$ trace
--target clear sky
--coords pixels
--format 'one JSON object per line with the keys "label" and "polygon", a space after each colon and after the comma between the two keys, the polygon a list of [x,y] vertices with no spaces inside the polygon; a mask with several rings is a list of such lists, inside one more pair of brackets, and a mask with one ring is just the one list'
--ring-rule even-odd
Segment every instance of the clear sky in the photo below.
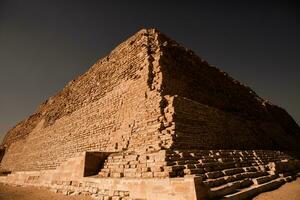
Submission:
{"label": "clear sky", "polygon": [[299,5],[293,1],[227,1],[201,1],[197,0],[171,1],[155,0],[147,1],[139,0],[121,1],[65,0],[0,0],[0,141],[6,131],[18,122],[33,113],[39,104],[62,89],[66,83],[84,72],[98,59],[106,55],[118,44],[143,27],[155,27],[181,44],[193,50],[202,58],[221,69],[228,72],[231,76],[254,89],[259,95],[286,109],[300,125],[300,18]]}

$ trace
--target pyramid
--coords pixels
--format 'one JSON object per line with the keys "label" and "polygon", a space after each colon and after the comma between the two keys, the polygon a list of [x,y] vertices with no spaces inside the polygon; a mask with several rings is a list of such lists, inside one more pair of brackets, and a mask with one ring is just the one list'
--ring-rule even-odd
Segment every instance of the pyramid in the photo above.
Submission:
{"label": "pyramid", "polygon": [[[283,109],[259,97],[253,90],[230,77],[228,74],[207,63],[190,50],[185,48],[155,29],[143,29],[116,47],[108,56],[99,60],[85,73],[67,84],[64,89],[40,105],[35,113],[8,131],[2,143],[0,152],[1,168],[9,174],[2,182],[38,185],[49,184],[61,190],[61,185],[67,185],[67,193],[73,187],[83,188],[86,181],[83,177],[96,176],[97,182],[111,179],[119,181],[120,188],[107,186],[106,193],[94,195],[110,198],[116,196],[121,198],[160,199],[170,198],[167,194],[173,191],[172,199],[192,199],[227,198],[239,188],[248,186],[253,193],[250,185],[255,184],[263,188],[260,192],[277,186],[292,178],[300,170],[300,165],[296,156],[300,150],[300,128],[289,114]],[[156,197],[149,195],[154,192],[152,180],[157,179],[168,183],[158,183],[169,185],[166,190]],[[139,190],[135,184],[134,190],[121,181],[130,177],[134,181],[147,181],[146,186]],[[179,183],[179,189],[174,186],[173,180],[183,180],[185,184]],[[190,180],[191,186],[185,189],[186,180]],[[72,184],[74,177],[81,186]],[[236,178],[236,174],[243,174],[244,178]],[[235,177],[229,182],[225,177]],[[94,186],[99,190],[104,186]],[[221,189],[227,186],[232,189]],[[282,175],[290,172],[290,176]],[[126,192],[119,195],[120,191]],[[233,195],[244,195],[237,193]]]}

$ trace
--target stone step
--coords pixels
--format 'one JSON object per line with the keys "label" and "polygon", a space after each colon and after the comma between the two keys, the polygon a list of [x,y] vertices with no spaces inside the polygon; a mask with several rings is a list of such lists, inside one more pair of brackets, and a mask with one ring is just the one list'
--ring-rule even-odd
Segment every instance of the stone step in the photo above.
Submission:
{"label": "stone step", "polygon": [[252,166],[248,167],[244,167],[243,169],[247,172],[254,172],[258,171],[256,167]]}
{"label": "stone step", "polygon": [[264,171],[259,171],[255,172],[246,172],[238,174],[233,175],[234,178],[238,180],[246,178],[254,178],[264,176],[269,175],[268,172]]}
{"label": "stone step", "polygon": [[245,180],[241,180],[233,182],[228,183],[221,186],[215,187],[210,188],[210,192],[209,195],[211,199],[219,198],[224,196],[230,194],[237,192],[238,189],[248,187],[253,184],[252,180],[250,179],[243,179]]}
{"label": "stone step", "polygon": [[271,190],[276,189],[286,182],[281,178],[277,178],[277,179],[258,185],[254,185],[250,187],[243,189],[235,193],[228,194],[223,197],[222,200],[240,200],[249,199],[259,194],[260,193]]}
{"label": "stone step", "polygon": [[214,179],[226,176],[228,176],[243,173],[246,171],[242,168],[233,168],[222,170],[220,170],[212,171],[205,168],[193,168],[185,165],[184,173],[187,174],[205,174],[208,180],[209,179]]}
{"label": "stone step", "polygon": [[203,182],[210,187],[214,187],[221,186],[221,185],[236,181],[243,180],[241,179],[254,178],[264,176],[268,174],[267,172],[263,172],[260,171],[256,172],[246,172],[229,176],[226,176],[214,179],[205,179],[207,180]]}
{"label": "stone step", "polygon": [[224,184],[228,183],[226,179],[223,177],[215,179],[208,179],[205,181],[202,182],[210,187],[210,188],[220,186]]}
{"label": "stone step", "polygon": [[227,169],[223,170],[223,173],[228,176],[231,175],[237,174],[245,172],[246,171],[242,168],[229,168],[231,169]]}
{"label": "stone step", "polygon": [[[256,173],[247,173],[252,172],[264,173],[263,171],[269,170],[268,165],[267,166],[269,160],[274,160],[279,159],[280,155],[266,154],[266,152],[250,151],[200,150],[176,150],[174,151],[166,151],[166,154],[155,154],[158,152],[152,152],[145,155],[134,152],[130,152],[114,153],[109,155],[104,164],[103,169],[99,175],[104,177],[113,175],[113,173],[124,173],[125,178],[128,176],[127,169],[138,169],[139,172],[157,172],[171,175],[175,177],[187,175],[203,176],[203,180],[207,180],[210,186],[217,186],[246,178],[255,178],[263,176]],[[254,180],[259,184],[270,181],[268,178],[259,178]],[[290,174],[283,174],[286,176],[290,176]],[[264,174],[265,176],[269,174]]]}
{"label": "stone step", "polygon": [[185,175],[199,174],[203,174],[204,172],[205,171],[201,168],[196,168],[194,169],[184,169],[183,171]]}
{"label": "stone step", "polygon": [[284,182],[290,182],[296,179],[296,176],[289,176],[282,178],[286,181]]}
{"label": "stone step", "polygon": [[266,175],[268,176],[264,176],[252,179],[255,185],[264,184],[262,183],[270,182],[270,181],[275,179],[278,178],[278,175]]}
{"label": "stone step", "polygon": [[209,179],[215,179],[221,177],[225,176],[223,175],[225,174],[221,171],[212,171],[214,172],[209,172],[205,173],[206,177]]}

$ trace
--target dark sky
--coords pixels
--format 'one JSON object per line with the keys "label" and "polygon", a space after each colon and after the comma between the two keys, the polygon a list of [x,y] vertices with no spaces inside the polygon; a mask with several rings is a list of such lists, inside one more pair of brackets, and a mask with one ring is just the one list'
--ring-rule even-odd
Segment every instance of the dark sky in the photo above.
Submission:
{"label": "dark sky", "polygon": [[137,1],[100,1],[84,0],[80,1],[56,0],[6,0],[0,0],[0,141],[6,131],[18,122],[33,113],[37,105],[63,88],[66,83],[84,72],[98,59],[106,55],[118,44],[143,27],[155,27],[180,43],[194,51],[211,64],[216,66],[227,72],[236,79],[251,87],[261,96],[285,108],[300,125],[300,18],[299,5],[291,1],[248,1],[195,1],[169,1],[165,0]]}

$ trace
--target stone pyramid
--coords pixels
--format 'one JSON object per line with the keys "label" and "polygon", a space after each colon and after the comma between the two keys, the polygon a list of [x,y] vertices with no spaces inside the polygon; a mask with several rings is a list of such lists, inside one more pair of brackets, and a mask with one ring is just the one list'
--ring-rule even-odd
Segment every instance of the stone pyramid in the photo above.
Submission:
{"label": "stone pyramid", "polygon": [[[62,173],[69,163],[80,155],[84,154],[83,176],[98,174],[97,178],[133,178],[137,179],[152,178],[171,179],[177,177],[201,177],[201,183],[211,188],[228,183],[220,181],[216,184],[215,179],[233,174],[255,170],[266,176],[266,172],[276,168],[274,163],[284,160],[298,162],[293,155],[300,151],[300,128],[285,110],[262,99],[252,90],[232,78],[226,73],[210,65],[192,52],[177,43],[155,29],[143,29],[119,45],[107,56],[99,60],[85,73],[67,84],[63,90],[40,105],[35,113],[18,124],[7,133],[0,150],[1,168],[9,172],[21,172],[28,171],[38,173],[42,171],[56,171],[60,178],[51,178],[51,185],[59,185],[61,177],[69,181],[73,175]],[[195,186],[197,197],[185,197],[191,199],[209,198],[222,197],[228,194],[221,191],[212,194],[213,189],[203,191]],[[139,198],[152,199],[156,198],[136,194],[127,188],[127,192]],[[31,178],[35,184],[44,185],[37,179],[24,175],[24,181]],[[243,183],[247,186],[252,183],[249,178]],[[298,165],[294,163],[291,171],[295,172]],[[278,177],[279,171],[277,171],[270,181]]]}

